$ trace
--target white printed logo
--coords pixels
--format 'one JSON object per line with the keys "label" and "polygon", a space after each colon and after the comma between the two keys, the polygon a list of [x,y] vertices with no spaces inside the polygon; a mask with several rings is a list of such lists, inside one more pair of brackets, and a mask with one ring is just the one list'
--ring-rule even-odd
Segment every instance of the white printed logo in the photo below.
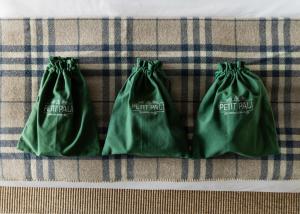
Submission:
{"label": "white printed logo", "polygon": [[49,115],[60,115],[65,116],[69,115],[73,113],[73,107],[72,103],[68,102],[64,100],[52,100],[52,101],[44,106],[44,112]]}
{"label": "white printed logo", "polygon": [[232,114],[249,114],[252,110],[253,112],[254,104],[252,99],[247,100],[242,96],[233,96],[231,97],[230,97],[224,101],[221,101],[219,104],[219,111],[225,115]]}
{"label": "white printed logo", "polygon": [[144,101],[136,103],[131,104],[131,107],[132,111],[138,112],[141,113],[147,113],[156,114],[160,112],[165,112],[165,109],[164,102],[155,102],[157,101],[149,102],[142,102]]}

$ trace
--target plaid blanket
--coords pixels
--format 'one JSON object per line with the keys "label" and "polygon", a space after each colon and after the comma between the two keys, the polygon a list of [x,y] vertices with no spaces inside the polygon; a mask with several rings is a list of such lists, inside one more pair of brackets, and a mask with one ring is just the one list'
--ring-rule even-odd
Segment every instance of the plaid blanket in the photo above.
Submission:
{"label": "plaid blanket", "polygon": [[[214,179],[300,179],[300,24],[300,20],[280,19],[201,19],[197,18],[167,19],[116,19],[36,19],[0,20],[0,180],[46,180],[79,181],[159,180],[184,181]],[[200,102],[211,83],[217,63],[224,60],[245,60],[251,70],[262,78],[267,88],[274,113],[281,147],[281,154],[263,158],[246,158],[236,155],[230,154],[211,159],[200,159],[196,160],[161,158],[140,158],[129,156],[121,156],[90,158],[57,158],[39,157],[16,150],[15,146],[37,96],[39,85],[47,60],[52,55],[79,57],[81,70],[87,81],[98,120],[99,134],[103,145],[114,99],[129,74],[136,57],[151,59],[158,59],[164,62],[164,69],[172,84],[171,91],[175,103],[182,114],[190,140],[193,133],[194,119]]]}

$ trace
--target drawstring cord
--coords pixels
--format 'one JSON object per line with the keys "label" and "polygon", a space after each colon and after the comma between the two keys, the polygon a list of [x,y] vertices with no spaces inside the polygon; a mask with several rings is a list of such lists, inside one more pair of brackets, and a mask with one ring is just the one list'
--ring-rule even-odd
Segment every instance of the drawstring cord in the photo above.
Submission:
{"label": "drawstring cord", "polygon": [[158,70],[160,69],[162,64],[161,62],[157,60],[150,61],[144,60],[139,59],[141,58],[137,58],[137,61],[135,66],[133,67],[135,68],[134,70],[135,72],[142,71],[148,74],[148,75],[152,75],[153,72]]}
{"label": "drawstring cord", "polygon": [[77,64],[78,60],[74,58],[70,57],[50,57],[48,67],[47,65],[47,69],[50,71],[53,71],[58,73],[59,72],[71,72],[77,68]]}
{"label": "drawstring cord", "polygon": [[215,73],[215,79],[223,75],[225,75],[229,74],[234,75],[236,73],[241,71],[244,67],[245,63],[242,61],[238,61],[233,63],[227,62],[220,63],[219,62],[217,71]]}

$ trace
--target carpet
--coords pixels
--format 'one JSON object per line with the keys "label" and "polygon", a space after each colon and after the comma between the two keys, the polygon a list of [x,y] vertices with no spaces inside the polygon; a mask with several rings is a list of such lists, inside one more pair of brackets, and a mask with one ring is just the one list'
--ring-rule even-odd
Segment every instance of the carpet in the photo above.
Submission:
{"label": "carpet", "polygon": [[144,213],[178,213],[182,214],[203,213],[214,214],[219,213],[242,214],[287,214],[298,214],[300,209],[300,194],[292,193],[233,192],[217,192],[195,191],[157,190],[123,190],[101,189],[72,189],[66,188],[62,189],[50,188],[26,188],[0,187],[0,213],[104,213],[102,214],[111,213],[137,214]]}

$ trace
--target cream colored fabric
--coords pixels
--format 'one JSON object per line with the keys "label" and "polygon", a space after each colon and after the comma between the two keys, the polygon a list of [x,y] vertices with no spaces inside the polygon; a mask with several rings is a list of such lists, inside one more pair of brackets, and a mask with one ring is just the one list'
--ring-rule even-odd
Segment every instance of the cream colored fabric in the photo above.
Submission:
{"label": "cream colored fabric", "polygon": [[46,18],[51,17],[106,17],[110,16],[151,17],[177,17],[190,16],[213,17],[279,17],[300,17],[299,9],[300,5],[298,0],[284,0],[252,0],[250,4],[248,1],[232,0],[183,0],[172,0],[172,4],[167,0],[153,0],[149,1],[139,0],[132,0],[128,1],[120,0],[62,0],[25,0],[0,0],[1,5],[0,10],[0,17],[42,17]]}

